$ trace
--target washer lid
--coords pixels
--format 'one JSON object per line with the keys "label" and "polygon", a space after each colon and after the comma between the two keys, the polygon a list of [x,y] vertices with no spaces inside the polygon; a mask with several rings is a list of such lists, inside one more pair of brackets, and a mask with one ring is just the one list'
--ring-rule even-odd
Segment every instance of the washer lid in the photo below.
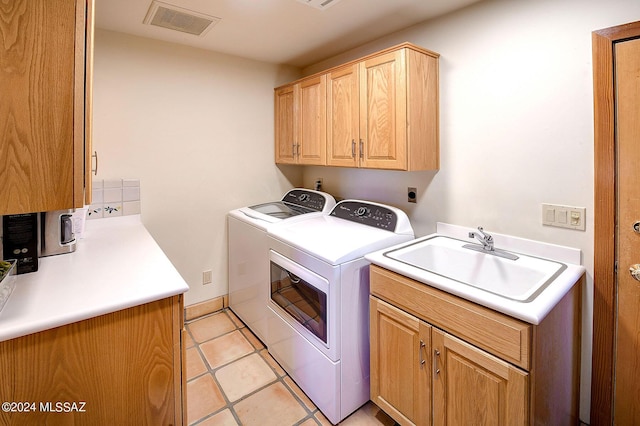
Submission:
{"label": "washer lid", "polygon": [[296,188],[287,192],[283,197],[281,201],[276,201],[250,206],[247,208],[262,214],[278,219],[287,219],[298,215],[315,212],[322,212],[326,213],[331,211],[335,205],[335,199],[329,194],[318,191],[310,190],[302,188]]}
{"label": "washer lid", "polygon": [[300,218],[307,214],[315,214],[328,213],[332,210],[336,203],[334,198],[329,194],[323,192],[299,188],[294,188],[286,193],[280,201],[274,201],[236,209],[229,212],[230,215],[259,227],[264,228],[271,224],[280,222],[284,220],[290,220],[296,217]]}
{"label": "washer lid", "polygon": [[309,208],[288,203],[281,201],[277,201],[275,202],[270,202],[247,207],[256,212],[278,219],[285,219],[302,214],[318,211]]}
{"label": "washer lid", "polygon": [[[404,212],[391,207],[357,200],[346,200],[337,204],[334,210],[341,209],[340,215],[319,215],[293,222],[282,222],[267,229],[270,236],[333,265],[338,265],[361,257],[368,253],[397,244],[414,239],[413,231]],[[398,232],[391,231],[371,224],[369,220],[363,221],[362,216],[367,213],[359,208],[366,207],[373,218],[379,217],[376,212],[380,211],[384,212],[380,221],[388,224],[387,210],[377,210],[377,206],[392,210],[397,215],[396,228]],[[351,215],[355,211],[358,215]]]}

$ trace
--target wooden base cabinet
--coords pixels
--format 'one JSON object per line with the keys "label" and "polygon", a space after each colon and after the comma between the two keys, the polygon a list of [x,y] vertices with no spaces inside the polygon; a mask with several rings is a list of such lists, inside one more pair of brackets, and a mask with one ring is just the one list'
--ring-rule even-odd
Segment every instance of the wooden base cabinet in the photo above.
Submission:
{"label": "wooden base cabinet", "polygon": [[184,401],[184,347],[182,343],[183,323],[183,300],[179,295],[7,341],[0,342],[0,402],[16,403],[0,411],[0,425],[68,424],[89,425],[175,425],[186,424],[186,409]]}
{"label": "wooden base cabinet", "polygon": [[370,322],[371,338],[371,400],[402,425],[536,425],[541,424],[574,425],[579,423],[580,319],[581,282],[576,285],[539,325],[531,325],[378,267],[371,266]]}

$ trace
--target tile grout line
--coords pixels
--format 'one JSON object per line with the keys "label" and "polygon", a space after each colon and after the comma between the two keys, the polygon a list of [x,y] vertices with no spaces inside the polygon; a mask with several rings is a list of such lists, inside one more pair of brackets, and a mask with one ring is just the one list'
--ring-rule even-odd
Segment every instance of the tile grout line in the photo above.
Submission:
{"label": "tile grout line", "polygon": [[[279,382],[285,388],[298,404],[302,407],[306,414],[303,418],[296,422],[292,426],[300,425],[309,420],[313,420],[316,424],[322,426],[316,415],[320,411],[311,400],[311,403],[316,409],[310,409],[291,387],[287,384],[284,378],[289,377],[295,384],[295,382],[269,353],[263,342],[255,336],[234,313],[232,318],[228,311],[228,307],[214,313],[193,319],[184,323],[197,352],[206,367],[206,371],[196,376],[189,378],[187,383],[209,374],[216,385],[220,390],[226,404],[217,410],[188,424],[191,426],[195,426],[228,409],[231,413],[238,425],[243,425],[240,420],[234,407],[238,403],[259,392]],[[276,379],[232,402],[225,393],[215,374],[219,370],[231,364],[254,354],[258,355],[274,374]],[[201,349],[200,345],[232,333],[236,331],[240,332],[242,336],[249,344],[253,349],[253,351],[217,367],[212,368]],[[202,319],[213,316],[219,314],[224,314],[231,322],[234,326],[234,329],[202,342],[198,342],[194,337],[189,325]],[[281,377],[278,371],[259,353],[264,350],[267,351],[267,354],[282,370],[285,374]],[[261,343],[262,348],[257,348],[246,336],[242,331],[243,328],[253,335],[257,341]],[[243,325],[241,326],[233,319],[236,318]]]}
{"label": "tile grout line", "polygon": [[[211,413],[188,425],[196,425],[214,416],[228,408],[237,423],[240,425],[242,424],[239,419],[236,412],[232,409],[232,405],[222,387],[215,376],[215,371],[238,360],[237,359],[216,368],[212,369],[200,346],[201,343],[196,341],[192,336],[195,348],[206,368],[205,372],[189,380],[188,382],[200,377],[207,375],[210,375],[218,388],[225,402],[225,405]],[[205,341],[206,342],[211,341],[220,336],[216,337]],[[226,335],[236,330],[227,333],[223,333],[221,336]]]}
{"label": "tile grout line", "polygon": [[[207,359],[201,351],[200,344],[207,342],[231,333],[235,331],[240,331],[247,326],[239,327],[232,318],[231,319],[227,313],[227,317],[234,323],[235,329],[200,343],[194,340],[194,345],[197,349],[207,368],[207,371],[189,380],[191,381],[206,374],[210,374],[223,395],[226,405],[191,424],[196,425],[212,417],[228,408],[239,425],[243,425],[240,420],[234,407],[238,403],[278,382],[282,384],[294,398],[305,410],[307,414],[303,419],[293,425],[298,425],[309,419],[315,419],[314,416],[315,411],[312,413],[283,379],[289,375],[280,376],[276,370],[263,358],[260,352],[267,349],[260,340],[256,338],[262,344],[263,348],[257,348],[242,334],[244,339],[251,345],[253,351],[218,367],[212,369]],[[247,357],[256,353],[268,366],[273,373],[276,379],[232,402],[229,399],[215,375],[215,372],[231,364]]]}
{"label": "tile grout line", "polygon": [[[257,348],[254,346],[255,351],[268,366],[272,371],[276,377],[276,381],[270,383],[250,394],[244,396],[235,403],[237,403],[275,383],[280,382],[289,392],[302,408],[306,411],[307,415],[293,425],[294,426],[304,423],[306,420],[311,419],[315,420],[317,424],[321,426],[319,421],[316,419],[315,414],[320,412],[318,407],[310,400],[309,400],[315,409],[310,409],[306,404],[284,379],[288,377],[293,383],[297,385],[293,379],[284,369],[280,364],[269,352],[265,344],[248,328],[244,322],[228,308],[223,309],[223,310],[235,325],[234,317],[243,325],[237,330],[245,329],[261,344],[261,348]],[[266,350],[266,355],[276,363],[283,372],[282,377],[275,368],[259,353]],[[227,313],[230,311],[233,317]],[[253,345],[249,340],[249,344]],[[300,388],[300,392],[304,392]]]}
{"label": "tile grout line", "polygon": [[[254,351],[217,367],[213,368],[204,354],[201,349],[200,344],[215,340],[220,337],[225,336],[240,330],[235,322],[223,309],[223,310],[191,320],[190,323],[208,317],[224,313],[234,326],[233,330],[226,332],[207,340],[200,342],[196,341],[189,329],[189,331],[195,347],[200,357],[206,368],[206,371],[199,375],[188,380],[188,382],[205,375],[210,375],[218,388],[225,401],[225,405],[211,413],[188,425],[196,425],[222,412],[226,409],[229,409],[236,422],[240,425],[243,425],[233,407],[233,403],[229,399],[223,388],[216,377],[215,372],[231,364],[252,354],[256,353],[255,346],[248,342],[254,349]],[[244,395],[240,400],[245,399]]]}

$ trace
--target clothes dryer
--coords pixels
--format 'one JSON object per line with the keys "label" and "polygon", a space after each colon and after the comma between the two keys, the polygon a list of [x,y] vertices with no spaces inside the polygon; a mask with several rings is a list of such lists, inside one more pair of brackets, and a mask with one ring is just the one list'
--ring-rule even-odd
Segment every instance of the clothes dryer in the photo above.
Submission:
{"label": "clothes dryer", "polygon": [[295,222],[278,224],[269,228],[269,309],[273,312],[269,317],[269,352],[332,423],[336,424],[369,400],[369,263],[363,256],[368,253],[414,239],[414,233],[406,214],[397,208],[376,203],[358,200],[345,200],[338,203],[328,215],[319,215]]}
{"label": "clothes dryer", "polygon": [[329,213],[336,203],[333,197],[327,193],[301,188],[295,188],[285,193],[281,200],[236,209],[228,212],[228,265],[229,287],[229,307],[252,331],[263,343],[267,344],[267,315],[271,312],[267,309],[268,291],[268,269],[269,265],[266,229],[272,224],[297,220],[304,217]]}

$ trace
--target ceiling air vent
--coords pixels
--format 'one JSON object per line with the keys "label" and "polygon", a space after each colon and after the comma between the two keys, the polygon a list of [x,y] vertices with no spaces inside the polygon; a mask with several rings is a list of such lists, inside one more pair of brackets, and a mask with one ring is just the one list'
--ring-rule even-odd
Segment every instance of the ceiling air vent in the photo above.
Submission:
{"label": "ceiling air vent", "polygon": [[317,9],[324,10],[335,4],[340,2],[342,0],[296,0],[298,1],[309,6],[313,7]]}
{"label": "ceiling air vent", "polygon": [[146,24],[153,25],[198,36],[202,36],[220,21],[220,18],[206,15],[159,1],[152,1],[146,16],[143,22]]}

